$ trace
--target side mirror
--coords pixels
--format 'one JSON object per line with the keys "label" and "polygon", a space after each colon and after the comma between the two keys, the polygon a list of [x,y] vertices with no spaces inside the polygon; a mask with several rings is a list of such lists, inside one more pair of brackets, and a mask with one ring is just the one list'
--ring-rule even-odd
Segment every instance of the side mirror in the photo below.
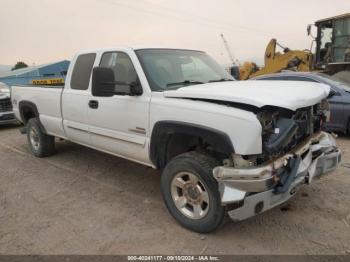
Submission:
{"label": "side mirror", "polygon": [[135,96],[139,96],[143,94],[143,90],[141,85],[139,81],[137,79],[137,82],[134,82],[130,84],[130,95]]}
{"label": "side mirror", "polygon": [[92,95],[98,97],[112,97],[115,93],[115,79],[113,70],[111,68],[99,67],[95,67],[94,69],[93,67],[92,78]]}

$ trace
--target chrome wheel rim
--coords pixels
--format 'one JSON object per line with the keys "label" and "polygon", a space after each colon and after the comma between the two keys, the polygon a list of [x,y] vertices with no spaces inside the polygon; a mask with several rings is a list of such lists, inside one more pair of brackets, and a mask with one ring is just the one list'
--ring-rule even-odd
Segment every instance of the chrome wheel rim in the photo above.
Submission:
{"label": "chrome wheel rim", "polygon": [[208,212],[209,208],[209,195],[207,190],[203,182],[195,175],[189,172],[181,172],[176,174],[171,183],[171,192],[172,198],[177,209],[184,215],[192,219],[200,219],[206,216]]}
{"label": "chrome wheel rim", "polygon": [[29,134],[30,142],[35,151],[37,151],[38,150],[40,145],[39,136],[35,128],[31,128]]}

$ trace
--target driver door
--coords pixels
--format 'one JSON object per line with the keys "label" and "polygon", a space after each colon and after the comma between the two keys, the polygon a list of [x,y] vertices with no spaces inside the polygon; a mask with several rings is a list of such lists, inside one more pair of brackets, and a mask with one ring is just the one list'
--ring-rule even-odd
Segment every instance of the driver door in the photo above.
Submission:
{"label": "driver door", "polygon": [[137,73],[128,54],[123,52],[107,52],[102,55],[99,65],[101,67],[107,67],[112,69],[114,73],[116,82],[115,87],[115,95],[111,97],[94,97],[90,91],[88,113],[90,136],[92,145],[100,150],[139,162],[145,163],[149,162],[148,155],[148,150],[146,144],[146,139],[148,132],[150,93],[144,93],[139,96],[132,96],[130,93],[130,83],[135,82],[139,82]]}

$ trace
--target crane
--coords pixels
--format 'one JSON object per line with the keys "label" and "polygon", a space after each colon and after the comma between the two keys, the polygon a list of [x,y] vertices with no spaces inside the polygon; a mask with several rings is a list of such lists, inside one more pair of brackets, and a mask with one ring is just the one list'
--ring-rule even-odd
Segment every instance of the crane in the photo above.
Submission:
{"label": "crane", "polygon": [[237,66],[239,63],[237,59],[235,60],[233,55],[225,38],[222,32],[220,35],[222,39],[227,52],[231,61],[233,66]]}

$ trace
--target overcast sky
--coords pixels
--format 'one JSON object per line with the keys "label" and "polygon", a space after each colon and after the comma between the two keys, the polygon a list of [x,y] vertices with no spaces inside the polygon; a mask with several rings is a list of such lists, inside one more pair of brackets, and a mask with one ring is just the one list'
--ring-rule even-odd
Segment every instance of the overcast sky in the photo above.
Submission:
{"label": "overcast sky", "polygon": [[46,0],[0,0],[0,64],[8,64],[12,65],[21,60],[29,64],[41,64],[66,59],[70,59],[77,50],[122,45],[151,45],[187,48],[204,50],[210,54],[222,64],[230,62],[220,36],[220,32],[224,34],[235,57],[241,61],[252,60],[261,63],[266,45],[271,38],[277,38],[280,43],[292,49],[305,49],[310,47],[311,40],[306,34],[306,26],[319,19],[350,12],[350,0],[289,0],[285,1],[275,0],[157,0]]}

